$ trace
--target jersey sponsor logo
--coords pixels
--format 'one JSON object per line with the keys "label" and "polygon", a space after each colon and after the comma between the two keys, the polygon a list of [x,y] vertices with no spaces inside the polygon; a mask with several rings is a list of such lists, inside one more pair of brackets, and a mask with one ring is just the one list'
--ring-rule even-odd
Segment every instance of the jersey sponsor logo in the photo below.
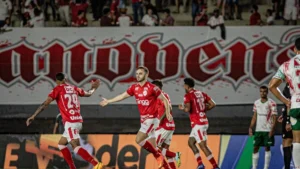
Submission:
{"label": "jersey sponsor logo", "polygon": [[173,123],[166,123],[166,126],[169,127],[175,127],[175,124]]}
{"label": "jersey sponsor logo", "polygon": [[70,116],[70,119],[73,120],[82,120],[82,116]]}
{"label": "jersey sponsor logo", "polygon": [[204,119],[200,119],[200,122],[207,122],[209,120],[206,118]]}
{"label": "jersey sponsor logo", "polygon": [[149,104],[149,100],[141,100],[137,99],[136,101],[138,105],[139,104],[143,106],[149,106],[150,102]]}

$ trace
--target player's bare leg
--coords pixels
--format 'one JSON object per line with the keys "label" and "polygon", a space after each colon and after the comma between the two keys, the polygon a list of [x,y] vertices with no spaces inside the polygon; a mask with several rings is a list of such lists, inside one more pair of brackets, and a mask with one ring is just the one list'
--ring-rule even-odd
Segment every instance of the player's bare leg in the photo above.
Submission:
{"label": "player's bare leg", "polygon": [[271,156],[271,154],[270,147],[265,147],[265,158],[264,163],[265,161],[264,168],[264,169],[268,169],[269,167]]}
{"label": "player's bare leg", "polygon": [[76,169],[76,167],[72,158],[71,152],[70,151],[66,145],[68,144],[68,142],[67,138],[63,137],[61,137],[60,141],[59,139],[58,147],[59,149],[63,155],[63,157],[67,163],[70,168],[71,169]]}
{"label": "player's bare leg", "polygon": [[196,145],[196,139],[193,137],[189,137],[188,144],[192,151],[193,151],[196,161],[197,159],[198,167],[196,168],[200,169],[204,168],[204,167],[200,154],[199,150]]}
{"label": "player's bare leg", "polygon": [[259,148],[260,147],[254,146],[252,157],[252,169],[256,169],[257,167],[259,156],[259,152],[258,154]]}
{"label": "player's bare leg", "polygon": [[300,168],[300,130],[292,130],[293,134],[293,149],[292,153],[294,164],[295,164],[295,168]]}
{"label": "player's bare leg", "polygon": [[147,140],[148,136],[149,138],[148,134],[144,133],[140,131],[137,134],[136,139],[136,143],[138,144],[149,152],[153,154],[156,159],[158,163],[158,168],[162,168],[164,163],[164,157],[159,152],[156,148],[156,142],[155,137],[151,138],[151,137]]}
{"label": "player's bare leg", "polygon": [[181,162],[180,158],[181,154],[178,152],[176,153],[169,151],[169,145],[165,143],[163,143],[160,148],[162,152],[162,155],[166,157],[168,161],[168,163],[171,169],[176,169],[176,166],[174,160],[175,159],[178,169],[179,168],[181,164]]}
{"label": "player's bare leg", "polygon": [[293,139],[289,138],[285,138],[285,140],[284,138],[282,144],[283,148],[284,160],[285,165],[285,169],[290,169],[290,165],[292,157],[292,145]]}
{"label": "player's bare leg", "polygon": [[219,168],[217,163],[214,158],[211,151],[208,147],[207,145],[207,141],[201,141],[199,144],[200,149],[203,151],[206,156],[208,160],[212,165],[214,169],[218,169]]}
{"label": "player's bare leg", "polygon": [[90,155],[87,151],[80,146],[80,142],[79,139],[74,139],[70,141],[70,145],[71,144],[73,148],[75,153],[79,155],[85,160],[90,163],[94,166],[94,169],[103,169],[103,164],[94,159],[94,157]]}

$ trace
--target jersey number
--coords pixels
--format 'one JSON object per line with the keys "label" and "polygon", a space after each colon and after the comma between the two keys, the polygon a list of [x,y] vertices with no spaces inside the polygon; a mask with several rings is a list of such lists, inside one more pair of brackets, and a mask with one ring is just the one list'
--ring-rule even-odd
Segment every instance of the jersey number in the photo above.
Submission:
{"label": "jersey number", "polygon": [[[76,94],[65,94],[64,97],[68,101],[67,108],[70,109],[74,108],[74,104],[76,108],[77,106],[78,108],[78,98]],[[70,111],[71,114],[74,114],[74,111]]]}
{"label": "jersey number", "polygon": [[205,106],[203,101],[199,100],[201,99],[199,97],[197,100],[197,104],[198,103],[201,110],[205,110]]}

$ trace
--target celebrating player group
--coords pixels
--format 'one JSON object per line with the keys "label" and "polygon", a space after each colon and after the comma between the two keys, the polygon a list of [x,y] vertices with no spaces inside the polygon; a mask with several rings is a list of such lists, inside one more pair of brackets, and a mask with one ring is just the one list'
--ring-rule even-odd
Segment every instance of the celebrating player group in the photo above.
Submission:
{"label": "celebrating player group", "polygon": [[[295,168],[300,168],[300,37],[295,41],[295,50],[296,56],[288,61],[281,65],[279,69],[272,79],[269,84],[269,88],[265,86],[260,87],[260,99],[255,101],[253,110],[254,114],[249,129],[249,136],[254,135],[254,146],[252,158],[253,169],[257,168],[259,153],[258,154],[259,147],[265,147],[265,162],[264,169],[268,169],[271,156],[270,147],[274,145],[274,133],[277,115],[277,110],[275,101],[267,97],[269,89],[285,106],[283,113],[277,120],[282,123],[283,135],[283,145],[285,168],[289,169],[292,156],[294,162]],[[136,143],[152,154],[157,161],[158,168],[171,169],[179,168],[181,164],[181,153],[169,149],[175,128],[175,123],[173,119],[171,101],[169,95],[163,91],[163,84],[160,80],[148,81],[149,71],[146,67],[141,66],[136,69],[136,77],[137,83],[133,84],[123,93],[113,98],[109,99],[104,98],[99,104],[104,107],[112,103],[121,101],[129,97],[134,96],[140,113],[140,121],[141,125],[136,137]],[[33,115],[27,119],[26,123],[28,127],[38,114],[44,110],[52,101],[56,100],[58,106],[63,120],[65,130],[61,138],[58,143],[58,148],[62,153],[65,160],[71,169],[76,169],[70,151],[66,145],[71,144],[75,152],[85,160],[93,165],[95,169],[107,169],[115,167],[105,166],[80,146],[79,139],[83,121],[80,111],[80,103],[77,96],[88,97],[92,95],[100,85],[100,80],[91,81],[91,89],[87,91],[66,83],[66,79],[64,73],[57,73],[56,78],[57,86],[50,92],[46,101],[42,103]],[[194,80],[190,78],[184,78],[184,88],[186,92],[183,98],[184,102],[177,107],[190,115],[191,128],[188,145],[194,154],[197,165],[197,169],[205,169],[199,150],[202,150],[206,157],[214,169],[220,169],[211,151],[207,145],[208,138],[207,133],[209,126],[208,120],[206,115],[207,111],[213,109],[216,105],[212,98],[207,94],[194,88],[195,84]],[[283,95],[278,88],[283,81],[287,81],[287,85]],[[255,132],[252,131],[256,124]]]}

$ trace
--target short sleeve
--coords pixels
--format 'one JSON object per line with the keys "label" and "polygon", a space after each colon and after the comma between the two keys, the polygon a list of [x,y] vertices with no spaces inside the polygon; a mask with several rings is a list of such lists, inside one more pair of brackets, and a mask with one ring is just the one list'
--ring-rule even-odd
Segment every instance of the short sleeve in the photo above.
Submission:
{"label": "short sleeve", "polygon": [[186,94],[184,97],[184,104],[190,103],[191,99],[190,99],[189,95]]}
{"label": "short sleeve", "polygon": [[161,94],[161,90],[156,86],[152,88],[152,90],[154,94],[154,95],[156,98]]}
{"label": "short sleeve", "polygon": [[281,65],[274,76],[273,77],[273,78],[280,79],[283,81],[284,81],[286,77],[285,78],[284,69],[284,65]]}
{"label": "short sleeve", "polygon": [[131,85],[127,90],[126,92],[131,96],[135,95],[134,94],[134,85]]}
{"label": "short sleeve", "polygon": [[74,88],[78,95],[82,97],[85,96],[85,91],[83,89],[76,87],[74,87]]}
{"label": "short sleeve", "polygon": [[253,112],[257,112],[256,104],[254,102],[253,108]]}
{"label": "short sleeve", "polygon": [[271,114],[273,115],[277,115],[277,106],[275,102],[273,101],[270,102],[271,110]]}
{"label": "short sleeve", "polygon": [[58,97],[59,93],[58,88],[54,88],[48,95],[48,97],[50,97],[54,100],[56,100]]}

